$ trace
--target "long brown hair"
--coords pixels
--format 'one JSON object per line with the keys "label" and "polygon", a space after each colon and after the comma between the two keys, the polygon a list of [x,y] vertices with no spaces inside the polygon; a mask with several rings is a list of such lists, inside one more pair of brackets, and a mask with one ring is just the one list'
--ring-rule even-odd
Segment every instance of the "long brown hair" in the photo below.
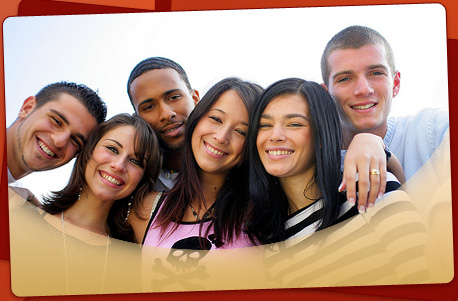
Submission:
{"label": "long brown hair", "polygon": [[44,200],[43,209],[50,214],[57,214],[69,208],[77,201],[81,188],[88,186],[85,177],[85,171],[88,163],[99,140],[108,132],[120,126],[127,125],[133,126],[136,130],[134,141],[134,150],[136,155],[141,163],[146,162],[144,169],[144,174],[142,178],[134,192],[126,198],[116,201],[110,211],[108,219],[108,223],[110,235],[115,238],[133,241],[133,234],[129,225],[123,222],[127,214],[127,205],[132,199],[132,204],[133,210],[138,210],[138,207],[146,195],[152,191],[159,174],[161,166],[161,157],[158,140],[155,133],[149,125],[142,119],[135,115],[123,114],[119,114],[98,125],[89,138],[83,149],[77,158],[74,165],[69,182],[66,187],[59,191],[52,192],[47,196],[42,197]]}

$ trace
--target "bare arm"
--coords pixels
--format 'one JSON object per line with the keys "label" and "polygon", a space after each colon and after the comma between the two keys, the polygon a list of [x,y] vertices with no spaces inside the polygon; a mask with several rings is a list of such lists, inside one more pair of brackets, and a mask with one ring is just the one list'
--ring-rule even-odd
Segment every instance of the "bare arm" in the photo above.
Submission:
{"label": "bare arm", "polygon": [[156,198],[160,193],[156,192],[152,192],[146,196],[139,208],[139,212],[135,212],[132,209],[127,220],[132,227],[134,232],[136,242],[141,244],[152,213],[153,208]]}

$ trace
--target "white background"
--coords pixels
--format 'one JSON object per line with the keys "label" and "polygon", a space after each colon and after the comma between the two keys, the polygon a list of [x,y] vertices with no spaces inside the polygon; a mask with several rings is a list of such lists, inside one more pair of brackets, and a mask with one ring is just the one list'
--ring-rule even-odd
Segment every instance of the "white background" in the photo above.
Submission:
{"label": "white background", "polygon": [[[49,83],[65,80],[84,84],[97,91],[108,105],[108,118],[120,112],[132,113],[133,109],[129,101],[126,88],[128,76],[136,64],[147,57],[162,56],[170,58],[181,64],[186,71],[193,87],[199,91],[201,96],[216,82],[228,76],[237,76],[260,84],[265,87],[277,80],[288,77],[299,77],[321,83],[320,58],[327,41],[337,32],[350,25],[365,25],[377,30],[390,42],[395,54],[397,68],[401,73],[401,89],[393,104],[392,116],[412,114],[425,107],[439,107],[448,109],[448,101],[446,15],[444,7],[439,4],[400,5],[243,10],[97,15],[19,17],[8,18],[3,24],[6,115],[6,126],[10,125],[15,119],[23,101]],[[23,183],[38,196],[50,190],[60,189],[67,183],[73,161],[63,167],[52,171],[34,173],[22,179]]]}

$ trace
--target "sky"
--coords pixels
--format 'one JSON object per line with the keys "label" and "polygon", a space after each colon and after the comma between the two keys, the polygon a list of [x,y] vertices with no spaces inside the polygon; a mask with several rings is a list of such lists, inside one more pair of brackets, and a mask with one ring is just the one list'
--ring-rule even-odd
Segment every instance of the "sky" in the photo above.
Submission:
{"label": "sky", "polygon": [[[3,22],[6,118],[7,127],[16,119],[21,105],[26,98],[35,94],[47,84],[64,80],[84,84],[97,91],[108,106],[108,118],[121,112],[134,113],[127,94],[127,80],[132,69],[143,59],[154,56],[163,56],[178,62],[186,71],[193,88],[199,90],[201,98],[211,86],[225,77],[234,76],[257,83],[265,87],[278,80],[289,77],[298,77],[322,83],[320,65],[321,54],[328,40],[341,29],[351,25],[364,25],[379,31],[390,43],[395,54],[396,68],[401,72],[401,88],[399,94],[394,98],[391,113],[393,117],[413,114],[426,107],[448,108],[447,47],[445,8],[439,4],[395,5],[238,10],[120,14],[53,16],[11,17]],[[52,171],[36,172],[22,179],[23,184],[38,196],[49,191],[63,188],[68,181],[73,161],[65,166]]]}

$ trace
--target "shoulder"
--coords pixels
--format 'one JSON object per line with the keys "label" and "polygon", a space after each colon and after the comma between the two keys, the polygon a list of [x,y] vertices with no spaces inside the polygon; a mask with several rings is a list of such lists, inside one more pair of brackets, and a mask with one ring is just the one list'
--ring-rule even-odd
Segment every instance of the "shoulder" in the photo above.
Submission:
{"label": "shoulder", "polygon": [[400,117],[394,117],[390,118],[396,126],[418,126],[420,125],[438,127],[448,127],[449,123],[449,112],[446,110],[438,108],[426,108],[421,110],[416,114]]}
{"label": "shoulder", "polygon": [[129,216],[129,220],[134,219],[149,219],[153,209],[162,195],[162,192],[158,192],[154,191],[147,195],[139,205],[136,211],[135,211],[131,213],[135,213]]}

